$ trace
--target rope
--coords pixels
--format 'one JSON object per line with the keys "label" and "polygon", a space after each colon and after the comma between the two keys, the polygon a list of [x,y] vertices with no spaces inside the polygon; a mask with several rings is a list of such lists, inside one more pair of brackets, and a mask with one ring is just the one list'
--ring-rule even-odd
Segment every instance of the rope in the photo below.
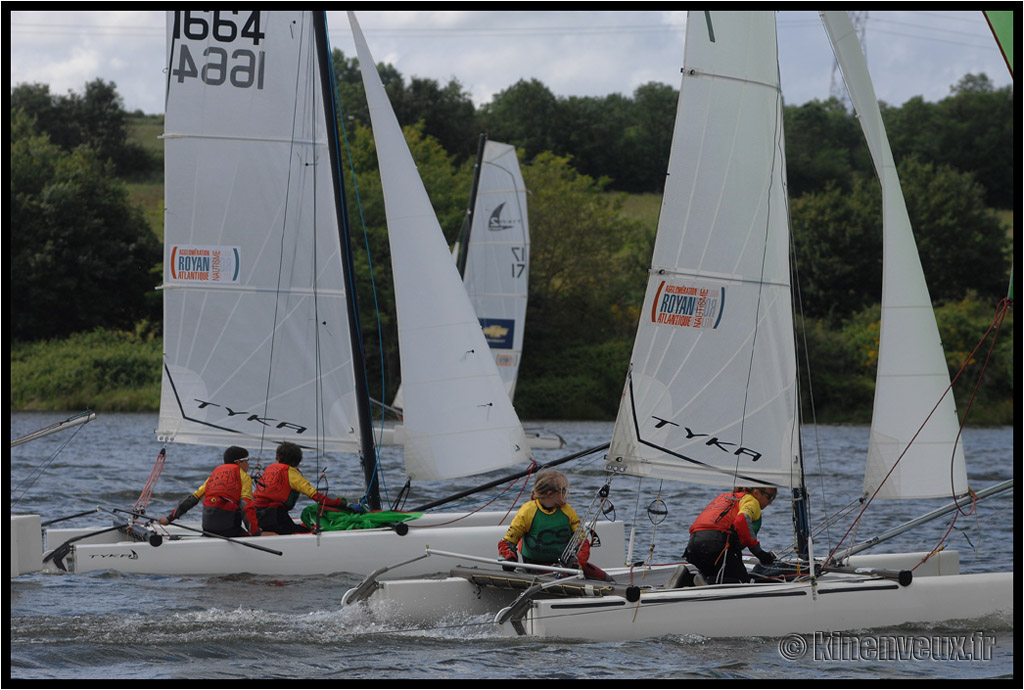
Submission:
{"label": "rope", "polygon": [[158,480],[162,472],[166,459],[166,448],[164,447],[159,451],[146,483],[139,497],[133,506],[132,511],[140,513],[144,513],[147,506],[151,499]]}
{"label": "rope", "polygon": [[[464,515],[445,522],[430,526],[422,526],[410,525],[410,528],[417,529],[422,528],[427,529],[435,527],[448,525],[456,523],[471,516],[487,507],[506,494],[515,484],[515,479],[507,487],[498,493],[492,498],[475,509]],[[523,484],[520,488],[519,492],[506,513],[502,521],[503,522],[513,510],[519,499],[526,488],[535,468],[538,466],[534,460],[529,467],[529,472],[524,478]]]}

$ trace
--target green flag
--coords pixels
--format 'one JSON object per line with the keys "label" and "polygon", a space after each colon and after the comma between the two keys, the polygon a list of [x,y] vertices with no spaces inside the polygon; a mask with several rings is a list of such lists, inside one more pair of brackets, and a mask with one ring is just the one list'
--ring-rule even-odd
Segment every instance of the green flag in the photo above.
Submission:
{"label": "green flag", "polygon": [[1014,11],[985,11],[984,13],[1003,55],[1011,75],[1013,75],[1013,33]]}

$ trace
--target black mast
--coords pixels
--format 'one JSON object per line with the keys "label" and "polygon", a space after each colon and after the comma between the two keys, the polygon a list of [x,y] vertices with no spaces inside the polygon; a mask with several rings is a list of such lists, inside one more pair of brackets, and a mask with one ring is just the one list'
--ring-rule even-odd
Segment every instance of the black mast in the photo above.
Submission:
{"label": "black mast", "polygon": [[336,178],[334,191],[343,259],[342,263],[347,295],[349,329],[353,361],[360,441],[360,459],[364,474],[367,503],[372,510],[381,509],[376,458],[368,396],[368,389],[355,289],[355,276],[345,199],[343,191],[343,176],[340,161],[335,108],[335,91],[332,77],[333,73],[327,35],[326,17],[324,12],[313,12],[313,24],[325,116],[332,175]]}
{"label": "black mast", "polygon": [[487,134],[485,133],[479,136],[478,150],[468,208],[459,239],[459,251],[456,262],[460,276],[464,276],[468,253],[468,248],[475,211],[475,205],[482,166],[485,144],[487,140]]}

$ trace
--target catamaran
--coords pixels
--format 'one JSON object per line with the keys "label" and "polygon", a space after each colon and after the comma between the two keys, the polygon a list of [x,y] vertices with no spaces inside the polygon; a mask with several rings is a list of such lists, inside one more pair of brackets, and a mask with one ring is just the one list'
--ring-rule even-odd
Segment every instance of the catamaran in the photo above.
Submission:
{"label": "catamaran", "polygon": [[[815,556],[803,473],[791,288],[781,89],[773,12],[692,12],[687,22],[684,65],[664,198],[643,308],[605,467],[612,476],[651,478],[725,487],[756,486],[790,490],[796,529],[795,556],[774,567],[755,566],[753,583],[692,585],[696,572],[688,562],[608,570],[616,582],[586,581],[579,570],[521,566],[514,574],[472,556],[430,550],[424,555],[456,562],[447,578],[366,579],[343,596],[344,606],[382,603],[389,616],[425,622],[455,613],[489,614],[508,634],[614,640],[685,634],[722,637],[862,629],[1013,615],[1013,573],[959,574],[959,554],[949,551],[871,555],[863,552],[884,538]],[[823,20],[856,106],[883,191],[885,248],[881,338],[875,402],[864,487],[865,502],[879,498],[947,497],[952,503],[925,517],[934,518],[971,503],[956,412],[949,390],[950,379],[895,168],[864,58],[849,18],[842,12],[823,12]],[[976,495],[997,494],[1012,487],[1012,481]]]}
{"label": "catamaran", "polygon": [[[342,180],[330,50],[323,12],[169,12],[165,150],[164,360],[158,439],[167,444],[234,445],[270,450],[283,440],[298,443],[308,454],[359,453],[371,511],[360,529],[300,535],[225,538],[202,532],[199,524],[182,522],[159,528],[146,513],[143,498],[130,510],[116,510],[115,527],[48,530],[46,567],[77,572],[100,569],[159,574],[281,574],[368,573],[431,547],[492,554],[511,517],[506,511],[405,514],[379,510],[378,465],[364,372]],[[433,480],[476,475],[515,465],[528,468],[533,464],[524,432],[449,251],[362,34],[352,17],[381,169],[394,267],[402,372],[406,394],[403,447],[409,480]],[[622,524],[603,520],[595,564],[620,564],[623,551]],[[393,571],[408,574],[432,572],[433,563],[414,561]]]}

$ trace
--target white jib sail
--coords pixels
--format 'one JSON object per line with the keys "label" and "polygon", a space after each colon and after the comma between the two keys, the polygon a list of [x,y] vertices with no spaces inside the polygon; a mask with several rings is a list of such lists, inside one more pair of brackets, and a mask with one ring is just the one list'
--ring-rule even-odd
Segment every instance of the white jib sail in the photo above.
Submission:
{"label": "white jib sail", "polygon": [[485,144],[467,252],[464,283],[509,396],[513,398],[521,356],[528,295],[529,259],[529,236],[526,191],[514,146],[487,140]]}
{"label": "white jib sail", "polygon": [[410,479],[427,480],[478,474],[528,460],[529,451],[522,428],[497,369],[430,202],[353,12],[349,13],[372,122],[384,194],[393,267],[404,401],[405,463]]}
{"label": "white jib sail", "polygon": [[865,59],[851,21],[844,11],[821,12],[823,20],[868,144],[883,193],[883,277],[881,324],[875,396],[864,488],[866,495],[873,495],[881,484],[878,498],[916,498],[961,495],[968,489],[962,445],[957,442],[958,422],[945,357],[895,165],[885,131]]}
{"label": "white jib sail", "polygon": [[167,92],[165,134],[164,366],[158,436],[176,442],[257,447],[286,440],[323,450],[358,451],[354,382],[333,179],[327,147],[326,129],[310,12],[170,11],[168,17]]}
{"label": "white jib sail", "polygon": [[687,20],[684,67],[666,185],[649,280],[626,383],[608,455],[610,469],[631,474],[726,486],[767,484],[786,487],[799,485],[797,386],[788,254],[789,238],[781,99],[773,12],[693,12]]}

